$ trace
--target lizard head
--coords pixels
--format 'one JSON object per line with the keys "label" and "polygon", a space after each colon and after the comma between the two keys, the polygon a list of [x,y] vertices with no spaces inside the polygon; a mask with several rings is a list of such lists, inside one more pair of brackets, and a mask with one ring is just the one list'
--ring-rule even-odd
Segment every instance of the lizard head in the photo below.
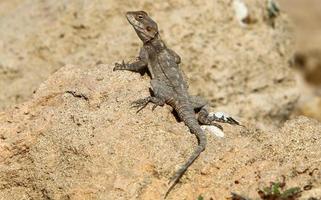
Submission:
{"label": "lizard head", "polygon": [[129,11],[131,12],[127,12],[126,15],[127,19],[129,22],[134,28],[137,34],[141,40],[145,43],[158,36],[158,28],[156,22],[153,21],[148,15],[145,11]]}

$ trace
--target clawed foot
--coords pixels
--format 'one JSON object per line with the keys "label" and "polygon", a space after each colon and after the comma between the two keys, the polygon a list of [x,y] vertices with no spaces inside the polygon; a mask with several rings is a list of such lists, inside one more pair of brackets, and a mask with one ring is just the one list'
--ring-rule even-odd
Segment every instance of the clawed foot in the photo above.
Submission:
{"label": "clawed foot", "polygon": [[119,63],[115,63],[115,68],[114,66],[113,71],[126,69],[127,65],[124,61],[124,59],[121,64]]}
{"label": "clawed foot", "polygon": [[219,122],[226,123],[233,125],[240,125],[240,123],[228,115],[222,112],[218,112],[214,113],[210,113],[209,116],[210,120],[213,121]]}
{"label": "clawed foot", "polygon": [[223,123],[227,123],[233,125],[237,125],[245,127],[242,125],[240,125],[240,123],[231,117],[226,114],[222,112],[210,113],[208,115],[206,110],[203,110],[203,112],[201,111],[199,118],[199,122],[202,124],[201,127],[203,130],[207,130],[211,133],[219,137],[224,137],[223,127],[215,122],[218,122]]}
{"label": "clawed foot", "polygon": [[138,108],[137,113],[139,112],[146,107],[151,100],[151,97],[145,97],[147,98],[140,99],[132,102],[131,105],[132,108],[137,108],[137,110]]}
{"label": "clawed foot", "polygon": [[166,102],[156,97],[149,96],[151,97],[148,97],[134,101],[131,104],[133,109],[134,108],[138,108],[137,113],[146,107],[150,102],[154,104],[152,108],[153,111],[157,106],[163,106],[165,103]]}
{"label": "clawed foot", "polygon": [[203,125],[210,125],[215,126],[220,129],[223,130],[222,126],[216,123],[216,122],[223,123],[227,123],[233,125],[237,125],[242,126],[244,125],[240,125],[240,123],[231,117],[224,113],[223,112],[209,113],[204,109],[199,112],[199,119],[198,117],[199,122]]}

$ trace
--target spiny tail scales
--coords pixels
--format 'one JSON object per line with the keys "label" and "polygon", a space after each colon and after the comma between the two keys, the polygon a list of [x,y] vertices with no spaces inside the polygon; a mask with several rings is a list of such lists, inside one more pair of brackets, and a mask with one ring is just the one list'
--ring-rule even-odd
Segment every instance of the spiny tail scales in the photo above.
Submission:
{"label": "spiny tail scales", "polygon": [[191,107],[188,102],[184,103],[183,103],[173,106],[177,112],[179,116],[184,122],[186,126],[190,129],[190,132],[196,136],[198,141],[198,145],[192,154],[186,162],[185,164],[180,167],[180,168],[171,179],[169,183],[171,183],[171,184],[165,195],[165,199],[171,191],[175,186],[186,171],[205,149],[207,141],[205,133],[203,131],[199,125],[193,114],[194,114],[192,109],[191,111]]}

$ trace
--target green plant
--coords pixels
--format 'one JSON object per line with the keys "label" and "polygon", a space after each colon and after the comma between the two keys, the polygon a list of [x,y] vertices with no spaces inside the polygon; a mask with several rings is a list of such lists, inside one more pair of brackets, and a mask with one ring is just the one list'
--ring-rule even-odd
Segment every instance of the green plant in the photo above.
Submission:
{"label": "green plant", "polygon": [[204,200],[204,197],[201,195],[199,195],[197,199],[198,200]]}
{"label": "green plant", "polygon": [[294,200],[301,196],[301,194],[302,190],[298,187],[295,187],[284,190],[285,185],[284,181],[283,183],[277,182],[276,183],[272,182],[269,187],[266,187],[261,190],[258,191],[258,193],[263,200]]}

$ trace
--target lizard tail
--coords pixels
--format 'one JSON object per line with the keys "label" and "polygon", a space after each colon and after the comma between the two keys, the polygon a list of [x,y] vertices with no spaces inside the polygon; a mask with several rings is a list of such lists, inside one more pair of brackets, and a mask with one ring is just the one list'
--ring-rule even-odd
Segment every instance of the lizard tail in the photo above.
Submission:
{"label": "lizard tail", "polygon": [[[206,136],[202,129],[200,127],[196,119],[194,117],[193,119],[191,115],[188,115],[187,119],[182,116],[181,116],[186,125],[188,126],[191,132],[191,133],[195,134],[198,140],[198,145],[192,154],[186,162],[185,164],[180,167],[180,168],[170,180],[171,185],[170,186],[165,195],[165,199],[171,191],[175,186],[186,171],[205,149],[207,141]],[[184,113],[179,113],[179,115],[182,114],[186,114]]]}

